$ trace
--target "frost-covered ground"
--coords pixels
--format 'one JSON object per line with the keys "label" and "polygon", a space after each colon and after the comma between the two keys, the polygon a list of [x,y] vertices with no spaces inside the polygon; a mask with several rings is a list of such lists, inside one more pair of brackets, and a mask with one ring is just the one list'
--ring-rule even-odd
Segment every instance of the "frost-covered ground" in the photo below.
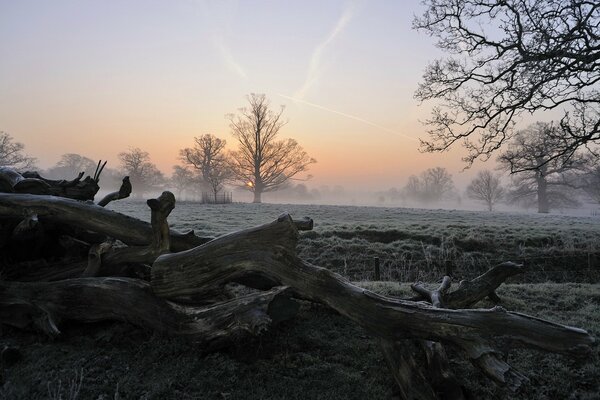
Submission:
{"label": "frost-covered ground", "polygon": [[[193,229],[198,235],[215,236],[269,222],[285,211],[296,217],[309,216],[315,220],[314,231],[302,233],[298,248],[301,256],[316,264],[330,268],[354,280],[368,280],[373,278],[374,257],[380,257],[382,280],[413,281],[417,279],[435,280],[449,269],[457,279],[472,277],[499,262],[510,260],[524,262],[530,269],[520,281],[567,281],[596,282],[600,277],[600,217],[586,216],[548,215],[531,213],[489,212],[373,207],[282,204],[258,204],[238,203],[223,205],[207,205],[190,202],[178,202],[169,219],[171,227],[183,231]],[[120,201],[108,205],[114,210],[149,221],[150,213],[144,202]]]}

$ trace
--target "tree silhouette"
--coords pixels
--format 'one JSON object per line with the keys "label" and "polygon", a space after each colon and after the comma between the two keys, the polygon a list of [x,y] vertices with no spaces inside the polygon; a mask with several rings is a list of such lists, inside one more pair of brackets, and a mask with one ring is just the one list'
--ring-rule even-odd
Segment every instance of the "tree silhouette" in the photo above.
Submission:
{"label": "tree silhouette", "polygon": [[488,208],[488,211],[492,211],[495,204],[503,198],[505,191],[500,182],[500,178],[488,170],[483,170],[478,172],[477,176],[471,181],[466,190],[467,196],[472,199],[485,202]]}
{"label": "tree silhouette", "polygon": [[439,167],[430,168],[425,171],[418,177],[414,175],[410,176],[407,184],[403,190],[406,197],[410,200],[425,203],[429,203],[438,202],[454,192],[454,185],[451,176],[445,168]]}
{"label": "tree silhouette", "polygon": [[231,164],[225,154],[224,149],[226,145],[226,141],[211,134],[207,134],[194,138],[195,142],[194,148],[185,148],[180,151],[180,158],[184,163],[193,167],[198,171],[202,179],[202,183],[212,192],[216,203],[218,193],[221,191],[225,183],[232,178],[233,174],[231,168]]}
{"label": "tree silhouette", "polygon": [[187,168],[177,165],[173,167],[173,172],[170,181],[171,185],[176,189],[177,193],[177,198],[181,200],[183,192],[193,192],[193,188],[198,185],[197,181],[197,177],[194,172]]}
{"label": "tree silhouette", "polygon": [[309,165],[315,163],[315,159],[310,157],[294,139],[277,140],[280,129],[287,123],[282,118],[283,106],[277,113],[270,109],[270,105],[264,94],[253,94],[248,95],[249,108],[242,108],[237,115],[233,114],[228,115],[233,136],[237,139],[239,145],[237,151],[231,153],[231,167],[236,180],[245,188],[254,193],[254,203],[260,203],[262,193],[275,190],[281,187],[296,176],[308,170]]}
{"label": "tree silhouette", "polygon": [[434,100],[436,104],[428,121],[430,141],[421,142],[425,151],[444,151],[458,141],[464,143],[468,151],[464,160],[470,164],[479,157],[486,159],[513,135],[516,121],[521,114],[556,109],[564,113],[559,128],[552,132],[562,140],[556,142],[553,157],[560,158],[571,155],[584,146],[600,142],[600,92],[597,85],[600,80],[600,3],[596,1],[578,0],[556,0],[534,1],[510,0],[425,0],[426,10],[422,16],[415,19],[413,26],[436,38],[438,47],[450,54],[448,58],[434,61],[427,68],[415,95],[418,100]]}
{"label": "tree silhouette", "polygon": [[158,169],[155,164],[151,163],[149,153],[138,148],[131,148],[126,152],[122,152],[117,155],[119,159],[124,173],[129,176],[133,188],[133,192],[138,197],[142,196],[143,194],[152,190],[156,190],[160,184],[164,183],[165,180],[163,175]]}
{"label": "tree silhouette", "polygon": [[47,173],[48,177],[52,178],[61,179],[70,178],[76,176],[81,172],[85,172],[88,176],[93,176],[97,163],[91,159],[81,155],[73,153],[62,154],[61,158],[56,165],[48,170]]}
{"label": "tree silhouette", "polygon": [[539,213],[547,213],[552,208],[567,206],[574,206],[578,203],[573,189],[578,188],[575,179],[569,178],[568,173],[580,170],[586,165],[585,158],[578,153],[567,155],[561,152],[562,141],[555,132],[558,128],[555,124],[538,122],[517,133],[511,141],[507,150],[497,158],[502,168],[514,174],[512,182],[513,189],[508,193],[509,200],[514,203],[521,203],[525,205],[536,203]]}
{"label": "tree silhouette", "polygon": [[27,156],[24,152],[24,145],[18,142],[14,142],[12,136],[5,132],[0,131],[0,166],[5,166],[12,167],[18,170],[26,170],[34,167],[36,160],[35,158]]}

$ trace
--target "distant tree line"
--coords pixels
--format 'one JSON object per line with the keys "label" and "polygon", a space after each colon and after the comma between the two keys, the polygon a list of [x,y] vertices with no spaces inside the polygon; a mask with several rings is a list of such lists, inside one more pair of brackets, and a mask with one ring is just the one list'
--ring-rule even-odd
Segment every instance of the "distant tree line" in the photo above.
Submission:
{"label": "distant tree line", "polygon": [[[490,212],[500,202],[527,208],[534,207],[541,213],[546,213],[553,209],[572,208],[580,205],[582,199],[588,199],[600,205],[600,157],[592,152],[576,151],[570,154],[563,154],[562,149],[563,143],[558,133],[559,127],[556,123],[537,122],[524,129],[517,132],[509,142],[506,150],[499,155],[497,172],[486,170],[479,171],[466,188],[465,194],[468,198],[482,202]],[[381,200],[388,196],[392,201],[400,201],[415,205],[431,205],[460,199],[452,180],[452,176],[443,167],[429,168],[419,175],[410,176],[405,186],[400,190],[393,188],[379,195]],[[503,184],[501,172],[509,172],[508,183]]]}

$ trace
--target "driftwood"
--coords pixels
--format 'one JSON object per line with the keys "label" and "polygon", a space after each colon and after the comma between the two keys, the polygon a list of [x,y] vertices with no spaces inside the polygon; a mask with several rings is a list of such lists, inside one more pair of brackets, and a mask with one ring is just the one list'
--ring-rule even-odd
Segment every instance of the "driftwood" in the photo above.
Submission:
{"label": "driftwood", "polygon": [[[335,273],[302,260],[295,254],[299,230],[312,229],[313,223],[308,217],[294,222],[286,213],[272,223],[240,231],[211,240],[169,230],[167,216],[176,204],[171,192],[165,192],[158,198],[147,201],[151,211],[151,224],[106,209],[92,203],[42,195],[0,194],[0,217],[27,220],[19,230],[27,239],[30,225],[60,224],[82,232],[93,231],[86,237],[74,233],[72,239],[63,239],[64,257],[72,263],[64,266],[72,274],[83,277],[50,282],[48,269],[60,269],[60,262],[42,264],[36,281],[22,282],[0,281],[0,322],[23,328],[33,327],[52,335],[60,334],[60,322],[67,320],[89,322],[110,319],[120,320],[163,333],[188,336],[210,348],[222,346],[241,335],[256,335],[271,324],[293,316],[298,308],[291,295],[325,304],[359,325],[378,339],[404,398],[433,399],[440,397],[460,399],[463,393],[457,378],[452,376],[443,345],[458,348],[477,367],[497,383],[515,390],[526,381],[525,376],[511,368],[501,357],[513,346],[523,346],[574,356],[588,355],[594,340],[586,331],[507,311],[500,307],[473,310],[465,309],[486,297],[497,299],[494,291],[507,278],[522,271],[522,266],[505,262],[470,282],[461,282],[457,290],[449,293],[450,279],[445,277],[438,290],[429,290],[422,284],[413,285],[419,301],[404,300],[379,295],[354,285]],[[148,280],[119,277],[100,277],[107,274],[122,275],[124,266],[141,266]],[[231,282],[242,283],[257,290],[235,285]]]}
{"label": "driftwood", "polygon": [[[5,216],[20,217],[29,211],[37,214],[38,218],[69,225],[99,233],[119,240],[129,245],[149,245],[152,237],[152,229],[151,224],[104,208],[99,206],[61,197],[23,194],[10,194],[0,193],[0,215]],[[170,229],[171,251],[179,251],[189,249],[204,243],[212,239],[195,236],[193,232],[181,233]]]}
{"label": "driftwood", "polygon": [[98,203],[99,206],[103,207],[113,201],[129,197],[132,191],[132,186],[129,179],[129,176],[125,176],[122,181],[122,184],[119,190],[108,194],[102,199]]}
{"label": "driftwood", "polygon": [[60,334],[60,323],[67,320],[86,322],[109,320],[125,321],[144,328],[167,334],[188,336],[204,346],[218,347],[247,334],[256,335],[267,329],[273,320],[280,321],[293,317],[298,308],[289,298],[285,287],[277,287],[265,292],[259,292],[205,307],[185,306],[166,301],[156,296],[147,282],[136,279],[110,277],[106,278],[83,278],[44,283],[0,282],[0,322],[20,328],[34,327],[53,337]]}
{"label": "driftwood", "polygon": [[442,342],[462,349],[472,362],[497,383],[517,388],[524,379],[500,358],[507,343],[576,356],[588,354],[594,339],[584,330],[568,327],[518,313],[509,312],[500,307],[487,310],[458,310],[440,309],[421,303],[395,299],[379,295],[353,285],[337,274],[299,259],[295,253],[297,231],[289,215],[283,215],[273,223],[223,236],[206,244],[184,252],[160,256],[153,265],[151,285],[158,296],[175,300],[211,293],[226,282],[252,271],[258,271],[297,291],[305,297],[323,302],[380,338],[395,341],[411,338]]}
{"label": "driftwood", "polygon": [[101,170],[97,170],[94,177],[87,176],[83,178],[84,172],[79,173],[79,175],[71,180],[53,180],[42,177],[39,173],[29,171],[20,173],[9,167],[0,167],[0,192],[11,193],[17,193],[41,195],[50,195],[63,197],[80,200],[93,200],[95,195],[99,189],[98,183]]}

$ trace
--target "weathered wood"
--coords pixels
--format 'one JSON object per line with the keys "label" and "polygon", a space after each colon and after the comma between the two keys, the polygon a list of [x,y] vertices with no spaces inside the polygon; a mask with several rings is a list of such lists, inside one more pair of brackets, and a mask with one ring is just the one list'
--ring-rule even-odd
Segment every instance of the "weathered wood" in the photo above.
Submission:
{"label": "weathered wood", "polygon": [[144,328],[172,335],[184,335],[210,348],[222,346],[231,341],[245,335],[258,335],[270,326],[273,319],[280,321],[293,316],[294,309],[285,306],[289,301],[286,287],[277,287],[265,292],[257,292],[206,307],[193,307],[180,305],[155,297],[148,282],[135,279],[109,277],[111,278],[83,278],[44,283],[38,282],[32,283],[10,282],[0,281],[0,322],[20,328],[32,327],[54,336],[60,334],[60,325],[64,321],[94,322],[104,320],[116,320],[125,321]]}
{"label": "weathered wood", "polygon": [[12,240],[26,240],[33,239],[37,235],[38,235],[41,228],[37,214],[28,212],[26,212],[26,215],[20,223],[13,229],[12,236]]}
{"label": "weathered wood", "polygon": [[[23,213],[29,211],[37,214],[38,218],[53,221],[86,229],[118,239],[129,245],[148,245],[152,237],[152,229],[149,223],[107,209],[88,202],[82,202],[70,199],[52,196],[23,194],[14,194],[0,193],[0,216],[22,217]],[[195,236],[193,232],[181,233],[170,229],[171,251],[179,251],[189,249],[207,242],[213,238],[208,238]]]}
{"label": "weathered wood", "polygon": [[505,342],[575,356],[589,353],[594,339],[584,330],[573,328],[517,313],[507,312],[500,308],[485,310],[458,310],[438,309],[424,304],[395,299],[379,295],[351,284],[339,275],[326,269],[312,265],[299,259],[295,252],[298,233],[289,215],[283,215],[273,223],[223,236],[197,248],[174,254],[161,255],[155,262],[152,269],[152,288],[158,296],[171,299],[201,294],[208,288],[213,289],[250,271],[260,272],[273,278],[282,284],[293,288],[306,297],[319,300],[346,316],[376,336],[394,341],[410,338],[430,340],[456,346],[464,350],[470,359],[497,382],[509,384],[514,378],[514,372],[496,357],[502,353],[497,349]]}
{"label": "weathered wood", "polygon": [[314,220],[308,217],[304,217],[302,218],[293,220],[296,227],[299,231],[308,231],[312,230],[314,226]]}
{"label": "weathered wood", "polygon": [[88,258],[88,263],[86,268],[80,277],[93,277],[98,276],[102,265],[102,255],[107,252],[112,248],[112,244],[109,242],[102,242],[104,243],[94,245],[90,248]]}
{"label": "weathered wood", "polygon": [[[114,267],[123,264],[131,263],[151,265],[159,255],[169,252],[170,246],[170,240],[169,227],[167,219],[168,216],[175,206],[175,197],[171,192],[165,191],[156,199],[150,199],[146,201],[151,210],[151,217],[152,237],[149,245],[145,246],[134,246],[116,249],[109,249],[101,257],[101,263],[114,269]],[[86,275],[89,276],[97,276],[95,275]]]}
{"label": "weathered wood", "polygon": [[[466,395],[459,381],[450,368],[449,360],[445,349],[441,343],[427,340],[417,341],[423,350],[426,357],[425,362],[416,367],[423,370],[419,373],[428,377],[427,382],[431,385],[432,389],[436,394],[436,398],[452,400],[464,400]],[[411,285],[412,289],[430,302],[434,308],[444,308],[445,296],[451,285],[451,277],[445,276],[437,289],[433,290],[428,290],[420,283]],[[397,356],[408,350],[399,348],[404,343],[396,342],[391,348]],[[405,390],[417,390],[411,386]],[[389,351],[390,345],[382,351]],[[389,355],[386,359],[390,359],[394,355]],[[406,383],[410,385],[410,381]]]}
{"label": "weathered wood", "polygon": [[132,186],[129,179],[129,176],[125,176],[122,181],[122,183],[119,190],[108,194],[96,204],[100,205],[98,206],[104,207],[111,202],[116,200],[123,199],[129,197],[132,191]]}
{"label": "weathered wood", "polygon": [[418,361],[420,348],[418,341],[412,340],[404,340],[396,342],[389,340],[379,338],[378,342],[391,373],[398,387],[399,395],[401,399],[419,400],[438,400],[438,396],[433,388],[431,383],[424,373],[425,369],[422,367],[422,363]]}
{"label": "weathered wood", "polygon": [[[28,171],[22,174],[25,180],[14,187],[16,193],[21,193],[44,194],[80,200],[93,200],[95,195],[99,189],[98,180],[89,176],[83,178],[85,172],[80,172],[77,177],[71,180],[53,180],[42,177],[39,173]],[[33,183],[39,181],[43,182],[48,185],[45,191],[40,191],[37,183],[31,187],[31,184],[25,185],[27,182]]]}
{"label": "weathered wood", "polygon": [[50,185],[42,180],[33,178],[26,178],[14,169],[10,167],[0,167],[0,192],[8,193],[25,192],[35,194],[46,194],[50,187]]}

